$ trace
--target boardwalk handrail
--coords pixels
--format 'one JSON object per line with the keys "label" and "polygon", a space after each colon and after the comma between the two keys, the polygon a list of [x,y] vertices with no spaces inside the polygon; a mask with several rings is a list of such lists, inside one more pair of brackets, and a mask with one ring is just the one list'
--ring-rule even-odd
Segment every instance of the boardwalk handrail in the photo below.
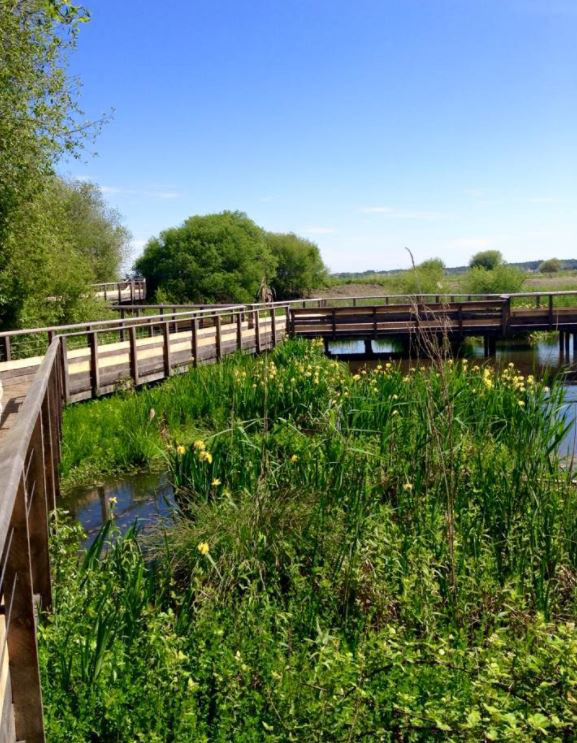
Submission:
{"label": "boardwalk handrail", "polygon": [[0,551],[2,558],[0,570],[0,589],[3,605],[0,654],[0,670],[9,662],[9,679],[3,695],[11,695],[12,706],[0,698],[0,729],[11,739],[37,743],[44,742],[41,692],[35,628],[35,605],[38,599],[43,609],[51,604],[50,576],[48,547],[49,513],[53,510],[58,494],[58,472],[62,391],[61,342],[56,338],[51,344],[37,372],[20,410],[14,427],[7,433],[0,450]]}

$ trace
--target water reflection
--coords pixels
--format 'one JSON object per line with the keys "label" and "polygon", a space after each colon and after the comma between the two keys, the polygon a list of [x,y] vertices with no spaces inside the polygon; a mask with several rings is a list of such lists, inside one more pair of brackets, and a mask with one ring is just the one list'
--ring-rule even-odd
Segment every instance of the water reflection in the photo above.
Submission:
{"label": "water reflection", "polygon": [[121,532],[125,531],[136,522],[143,525],[155,520],[159,516],[167,516],[174,501],[174,492],[165,473],[144,473],[125,477],[120,480],[107,482],[88,488],[78,488],[71,491],[62,500],[62,507],[81,523],[87,535],[86,546],[90,545],[104,522],[109,518],[111,505],[114,504],[115,521]]}

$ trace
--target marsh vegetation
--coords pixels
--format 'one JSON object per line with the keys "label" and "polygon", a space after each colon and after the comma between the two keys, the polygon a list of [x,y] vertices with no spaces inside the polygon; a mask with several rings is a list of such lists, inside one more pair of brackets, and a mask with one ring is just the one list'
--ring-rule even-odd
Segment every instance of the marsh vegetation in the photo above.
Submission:
{"label": "marsh vegetation", "polygon": [[559,414],[563,393],[509,367],[502,371],[450,361],[407,372],[388,364],[358,375],[326,357],[312,344],[289,341],[264,358],[233,358],[217,366],[201,368],[154,388],[66,410],[64,472],[96,472],[163,462],[177,488],[178,507],[170,518],[140,540],[134,532],[115,540],[112,521],[86,554],[77,559],[78,527],[60,525],[53,541],[56,611],[43,621],[40,645],[50,741],[289,741],[572,740],[577,720],[577,647],[574,622],[577,567],[577,497],[571,474],[562,468],[556,450],[566,428]]}

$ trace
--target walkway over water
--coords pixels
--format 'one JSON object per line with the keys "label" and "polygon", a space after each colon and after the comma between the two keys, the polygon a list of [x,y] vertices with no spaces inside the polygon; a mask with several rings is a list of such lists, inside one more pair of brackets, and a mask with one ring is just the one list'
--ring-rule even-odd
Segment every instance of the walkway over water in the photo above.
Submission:
{"label": "walkway over water", "polygon": [[200,364],[215,362],[236,351],[255,353],[272,348],[288,334],[306,337],[371,339],[381,337],[419,338],[425,333],[461,338],[467,335],[486,335],[488,353],[495,338],[533,330],[559,330],[563,350],[577,331],[577,292],[540,295],[516,295],[508,297],[368,297],[343,300],[317,299],[268,304],[216,306],[207,310],[196,307],[147,308],[126,305],[124,318],[81,325],[0,332],[0,378],[4,385],[4,410],[0,424],[0,742],[45,743],[36,637],[37,608],[50,609],[51,589],[48,543],[50,513],[58,503],[62,404],[106,394],[124,386],[150,383]]}

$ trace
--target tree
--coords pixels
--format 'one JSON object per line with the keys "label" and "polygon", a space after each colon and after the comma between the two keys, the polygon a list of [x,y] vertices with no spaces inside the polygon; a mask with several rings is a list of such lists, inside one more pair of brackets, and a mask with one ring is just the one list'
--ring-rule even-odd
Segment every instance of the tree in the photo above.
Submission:
{"label": "tree", "polygon": [[149,241],[142,256],[135,262],[135,270],[147,280],[148,289],[152,295],[160,289],[169,301],[182,303],[186,302],[211,303],[234,302],[247,303],[255,300],[261,280],[273,277],[276,263],[267,244],[264,231],[243,213],[226,211],[219,214],[190,217],[180,227],[167,230]]}
{"label": "tree", "polygon": [[559,259],[555,258],[551,258],[544,261],[540,265],[538,270],[542,273],[555,273],[559,272],[562,268],[562,263]]}
{"label": "tree", "polygon": [[498,266],[503,264],[503,257],[499,250],[488,250],[476,253],[471,259],[469,264],[471,268],[482,268],[488,270],[493,270]]}
{"label": "tree", "polygon": [[327,271],[324,265],[317,245],[292,233],[285,234],[273,233],[266,233],[266,242],[276,262],[276,271],[271,283],[278,300],[298,298],[325,285],[327,277]]}
{"label": "tree", "polygon": [[89,182],[67,182],[59,179],[55,183],[55,190],[62,201],[65,214],[66,225],[75,250],[87,259],[92,271],[92,279],[96,282],[112,281],[118,279],[122,264],[127,255],[127,250],[130,233],[121,223],[120,215],[106,204],[98,186]]}
{"label": "tree", "polygon": [[[66,217],[61,200],[54,197],[54,167],[62,154],[77,155],[89,127],[79,121],[80,113],[75,102],[77,85],[64,74],[66,52],[75,45],[77,25],[84,17],[78,8],[65,1],[51,0],[0,0],[0,326],[13,327],[26,321],[38,322],[47,317],[66,318],[86,291],[91,275],[89,263],[74,253],[65,225]],[[46,296],[58,296],[58,302],[46,303]]]}

